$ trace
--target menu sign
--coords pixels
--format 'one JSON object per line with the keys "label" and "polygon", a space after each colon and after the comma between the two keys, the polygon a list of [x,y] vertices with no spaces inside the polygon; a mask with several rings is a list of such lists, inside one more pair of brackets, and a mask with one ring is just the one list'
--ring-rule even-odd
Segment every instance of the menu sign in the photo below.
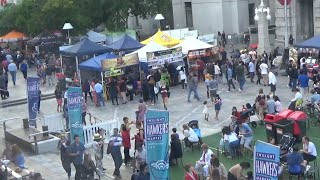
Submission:
{"label": "menu sign", "polygon": [[153,66],[162,65],[166,63],[171,63],[178,62],[183,60],[182,53],[182,48],[180,47],[176,47],[178,48],[174,48],[166,50],[152,52],[148,52],[147,55],[147,57],[148,65]]}

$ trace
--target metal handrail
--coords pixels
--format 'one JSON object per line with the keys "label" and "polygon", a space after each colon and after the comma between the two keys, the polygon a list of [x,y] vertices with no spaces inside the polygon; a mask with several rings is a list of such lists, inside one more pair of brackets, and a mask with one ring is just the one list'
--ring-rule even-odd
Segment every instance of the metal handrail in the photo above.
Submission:
{"label": "metal handrail", "polygon": [[52,131],[45,131],[41,132],[35,133],[29,135],[29,139],[31,139],[31,137],[33,137],[35,145],[35,152],[37,156],[39,154],[38,150],[37,135],[40,135],[45,133],[49,133]]}

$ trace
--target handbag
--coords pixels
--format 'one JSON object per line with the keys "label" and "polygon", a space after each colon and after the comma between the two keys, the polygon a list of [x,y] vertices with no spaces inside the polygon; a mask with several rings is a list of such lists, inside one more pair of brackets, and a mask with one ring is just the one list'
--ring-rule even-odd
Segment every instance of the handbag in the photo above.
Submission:
{"label": "handbag", "polygon": [[156,95],[157,94],[159,93],[159,89],[156,87],[154,87],[154,91]]}

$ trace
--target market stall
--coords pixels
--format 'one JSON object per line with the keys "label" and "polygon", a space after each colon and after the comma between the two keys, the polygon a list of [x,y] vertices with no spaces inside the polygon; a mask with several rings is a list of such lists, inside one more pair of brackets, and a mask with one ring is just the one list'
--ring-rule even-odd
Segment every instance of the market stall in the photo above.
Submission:
{"label": "market stall", "polygon": [[26,45],[26,49],[28,52],[28,48],[30,51],[43,52],[41,51],[48,52],[54,52],[52,53],[58,52],[59,48],[63,43],[63,40],[61,35],[59,38],[59,36],[52,34],[46,33],[42,33],[37,36],[27,41]]}
{"label": "market stall", "polygon": [[1,37],[0,38],[0,42],[15,42],[23,40],[27,40],[28,39],[26,35],[24,33],[18,32],[14,30]]}
{"label": "market stall", "polygon": [[127,35],[124,35],[121,39],[108,46],[106,46],[116,51],[120,51],[131,52],[138,49],[143,47],[143,45],[141,43]]}
{"label": "market stall", "polygon": [[151,37],[141,42],[141,44],[146,44],[144,45],[151,43],[149,42],[154,42],[161,45],[169,48],[174,46],[180,43],[181,41],[181,40],[174,38],[164,33],[160,30],[158,32]]}
{"label": "market stall", "polygon": [[96,43],[100,43],[104,44],[107,38],[105,34],[99,33],[91,30],[87,32],[88,39],[91,41]]}
{"label": "market stall", "polygon": [[188,52],[192,50],[203,49],[213,48],[214,47],[210,44],[204,42],[195,38],[189,37],[191,38],[188,38],[183,41],[177,45],[173,47],[181,47],[182,49],[182,53],[184,54],[188,54]]}
{"label": "market stall", "polygon": [[[81,82],[81,78],[79,68],[79,60],[78,58],[85,55],[91,55],[103,53],[110,52],[113,50],[109,48],[98,44],[89,40],[88,38],[84,38],[83,40],[72,46],[66,49],[62,50],[60,50],[60,54],[66,56],[74,57],[76,61],[76,72]],[[62,55],[61,58],[61,63],[63,62],[62,59]]]}

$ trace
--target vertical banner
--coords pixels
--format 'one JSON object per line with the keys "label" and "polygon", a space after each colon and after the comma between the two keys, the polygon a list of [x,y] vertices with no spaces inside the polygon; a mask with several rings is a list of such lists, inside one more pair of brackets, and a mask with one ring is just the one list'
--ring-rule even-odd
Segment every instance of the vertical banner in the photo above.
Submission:
{"label": "vertical banner", "polygon": [[169,178],[169,120],[169,112],[167,111],[152,110],[148,110],[146,116],[145,127],[145,138],[147,154],[147,162],[149,165],[151,180],[168,180]]}
{"label": "vertical banner", "polygon": [[255,145],[254,158],[254,179],[257,180],[278,180],[279,171],[280,163],[280,148],[277,146],[272,145],[258,140]]}
{"label": "vertical banner", "polygon": [[40,93],[39,94],[40,86],[40,78],[38,77],[28,77],[27,80],[27,96],[28,110],[29,126],[36,127],[36,121],[38,110],[39,97]]}
{"label": "vertical banner", "polygon": [[69,87],[67,91],[67,102],[68,112],[70,132],[70,135],[72,142],[73,140],[74,135],[78,135],[80,138],[80,140],[83,144],[84,142],[83,132],[82,117],[82,100],[83,102],[82,95],[82,91],[80,87]]}

